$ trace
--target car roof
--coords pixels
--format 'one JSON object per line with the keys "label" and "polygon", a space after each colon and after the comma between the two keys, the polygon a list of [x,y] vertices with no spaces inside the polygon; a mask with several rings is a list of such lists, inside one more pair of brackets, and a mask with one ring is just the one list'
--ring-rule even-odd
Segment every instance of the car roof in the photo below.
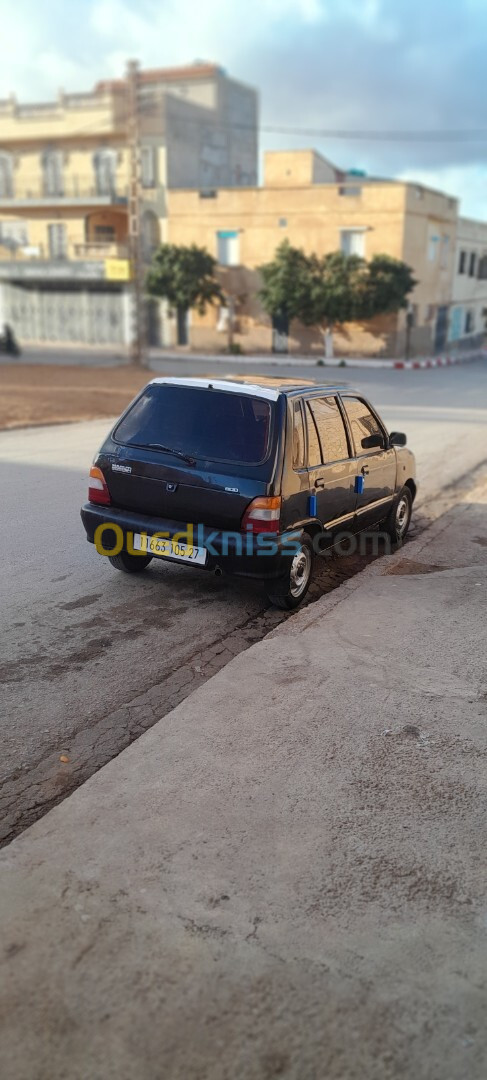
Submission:
{"label": "car roof", "polygon": [[150,381],[155,384],[162,384],[233,392],[266,399],[276,401],[281,394],[290,396],[300,394],[307,391],[333,393],[345,391],[349,392],[352,388],[347,385],[333,383],[325,384],[317,384],[310,380],[297,380],[263,376],[244,376],[216,378],[206,377],[201,378],[164,376],[155,378]]}

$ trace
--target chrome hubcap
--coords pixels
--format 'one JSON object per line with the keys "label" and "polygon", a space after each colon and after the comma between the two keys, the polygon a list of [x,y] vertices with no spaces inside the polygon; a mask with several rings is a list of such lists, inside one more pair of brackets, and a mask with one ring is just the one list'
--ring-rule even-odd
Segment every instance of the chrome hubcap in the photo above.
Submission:
{"label": "chrome hubcap", "polygon": [[398,534],[402,536],[406,529],[408,524],[409,506],[407,499],[403,497],[399,501],[396,511],[396,525]]}
{"label": "chrome hubcap", "polygon": [[290,591],[293,597],[298,598],[304,591],[308,582],[311,570],[311,555],[308,548],[302,548],[294,557],[291,565],[290,578]]}

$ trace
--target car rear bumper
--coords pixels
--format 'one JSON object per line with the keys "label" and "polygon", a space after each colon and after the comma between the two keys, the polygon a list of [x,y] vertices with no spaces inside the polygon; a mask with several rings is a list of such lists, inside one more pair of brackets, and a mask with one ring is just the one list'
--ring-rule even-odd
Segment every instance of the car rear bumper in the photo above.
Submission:
{"label": "car rear bumper", "polygon": [[[120,539],[120,529],[123,535],[123,549],[127,549],[128,534],[145,533],[151,535],[162,533],[171,539],[177,536],[180,541],[206,548],[208,552],[206,563],[200,569],[214,571],[218,569],[231,575],[263,579],[280,577],[284,572],[292,556],[291,533],[265,538],[264,543],[259,543],[257,537],[247,534],[221,531],[202,524],[193,525],[193,535],[187,535],[188,524],[172,520],[151,517],[135,512],[85,503],[81,509],[81,516],[89,543],[94,543],[96,529],[101,525],[105,525],[102,541],[104,548],[110,550]],[[186,560],[169,560],[191,565]],[[167,556],[155,556],[163,559],[167,560]],[[110,525],[117,527],[109,530]]]}

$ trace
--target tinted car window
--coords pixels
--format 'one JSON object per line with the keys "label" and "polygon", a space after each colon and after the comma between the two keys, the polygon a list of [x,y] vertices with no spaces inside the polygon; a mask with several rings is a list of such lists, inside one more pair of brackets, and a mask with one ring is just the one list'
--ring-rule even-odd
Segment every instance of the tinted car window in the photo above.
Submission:
{"label": "tinted car window", "polygon": [[361,443],[362,439],[375,434],[379,434],[383,437],[383,432],[377,420],[364,403],[358,399],[346,397],[342,399],[350,424],[357,454],[369,453],[372,451],[362,448]]}
{"label": "tinted car window", "polygon": [[336,401],[332,396],[328,398],[313,398],[309,405],[313,414],[320,439],[322,451],[322,461],[328,463],[342,460],[349,457],[348,444],[343,419]]}
{"label": "tinted car window", "polygon": [[295,401],[294,406],[293,439],[293,467],[297,469],[305,466],[305,452],[304,447],[305,443],[304,436],[304,425],[300,401]]}
{"label": "tinted car window", "polygon": [[308,465],[311,467],[322,463],[321,447],[315,422],[311,411],[309,402],[307,402],[306,413],[308,440]]}
{"label": "tinted car window", "polygon": [[124,444],[145,447],[158,443],[196,458],[234,462],[241,464],[259,464],[267,457],[273,404],[264,399],[227,392],[161,384],[149,384],[114,431],[115,440]]}

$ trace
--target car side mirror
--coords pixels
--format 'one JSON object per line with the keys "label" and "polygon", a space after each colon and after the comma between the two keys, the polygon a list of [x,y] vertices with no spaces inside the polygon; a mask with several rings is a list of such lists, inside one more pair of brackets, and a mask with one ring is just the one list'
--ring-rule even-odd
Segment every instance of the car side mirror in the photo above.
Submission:
{"label": "car side mirror", "polygon": [[405,446],[407,443],[407,438],[406,434],[399,432],[392,432],[389,437],[389,442],[390,446]]}
{"label": "car side mirror", "polygon": [[361,440],[361,445],[363,449],[371,449],[377,447],[384,448],[384,441],[383,437],[380,433],[376,433],[369,436],[365,437]]}

